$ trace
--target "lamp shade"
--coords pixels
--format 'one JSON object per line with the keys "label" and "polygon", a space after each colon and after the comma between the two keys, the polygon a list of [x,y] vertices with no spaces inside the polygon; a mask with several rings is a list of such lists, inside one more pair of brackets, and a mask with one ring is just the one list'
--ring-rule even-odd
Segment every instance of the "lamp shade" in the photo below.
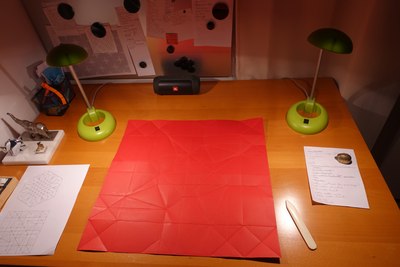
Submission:
{"label": "lamp shade", "polygon": [[56,67],[64,67],[74,65],[80,63],[88,57],[88,54],[85,49],[77,45],[71,44],[61,44],[51,49],[47,56],[46,61],[48,65]]}
{"label": "lamp shade", "polygon": [[336,53],[343,54],[347,54],[351,53],[353,49],[353,45],[351,40],[349,36],[348,36],[343,32],[339,30],[332,28],[321,28],[311,33],[308,38],[308,41],[315,46],[321,49]]}

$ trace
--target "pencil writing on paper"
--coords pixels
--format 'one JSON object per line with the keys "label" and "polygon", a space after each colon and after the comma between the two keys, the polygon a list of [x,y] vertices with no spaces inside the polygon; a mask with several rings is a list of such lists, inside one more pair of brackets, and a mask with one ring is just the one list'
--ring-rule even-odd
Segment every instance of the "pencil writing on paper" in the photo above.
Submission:
{"label": "pencil writing on paper", "polygon": [[358,167],[356,156],[352,149],[337,148],[311,147],[305,146],[304,148],[308,177],[312,199],[319,203],[331,205],[365,208],[369,208],[368,201],[363,183]]}

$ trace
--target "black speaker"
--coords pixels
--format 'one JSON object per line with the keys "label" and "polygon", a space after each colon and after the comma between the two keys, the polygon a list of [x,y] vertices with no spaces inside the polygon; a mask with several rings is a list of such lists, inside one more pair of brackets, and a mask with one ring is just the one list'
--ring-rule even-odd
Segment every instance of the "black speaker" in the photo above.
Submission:
{"label": "black speaker", "polygon": [[158,76],[154,78],[153,83],[153,88],[155,93],[161,95],[184,95],[199,94],[200,90],[200,81],[199,77],[192,75],[187,75],[185,76]]}

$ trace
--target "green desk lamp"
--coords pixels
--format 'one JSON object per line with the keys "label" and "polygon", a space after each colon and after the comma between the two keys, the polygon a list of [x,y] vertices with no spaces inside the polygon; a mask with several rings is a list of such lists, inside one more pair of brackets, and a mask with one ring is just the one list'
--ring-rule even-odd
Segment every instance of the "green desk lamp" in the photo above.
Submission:
{"label": "green desk lamp", "polygon": [[325,108],[315,101],[315,89],[321,61],[323,51],[325,50],[336,53],[343,54],[351,53],[353,49],[353,45],[351,40],[344,32],[331,28],[322,28],[311,33],[308,38],[309,42],[320,49],[319,56],[315,73],[312,86],[311,93],[306,100],[301,101],[291,106],[287,113],[286,118],[288,125],[297,132],[304,134],[315,134],[320,132],[325,129],[328,123],[328,114]]}
{"label": "green desk lamp", "polygon": [[116,126],[116,122],[112,114],[106,111],[99,109],[96,110],[90,103],[85,93],[74,69],[73,65],[80,63],[87,58],[88,54],[85,49],[77,45],[71,44],[60,44],[52,49],[48,54],[46,60],[48,65],[58,67],[68,67],[76,83],[87,106],[87,112],[79,119],[77,127],[79,136],[88,141],[99,141],[107,137],[112,134]]}

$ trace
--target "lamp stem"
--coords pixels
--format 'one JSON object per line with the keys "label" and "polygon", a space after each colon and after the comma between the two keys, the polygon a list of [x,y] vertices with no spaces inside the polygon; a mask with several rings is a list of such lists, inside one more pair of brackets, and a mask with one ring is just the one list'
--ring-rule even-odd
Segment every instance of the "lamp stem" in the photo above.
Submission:
{"label": "lamp stem", "polygon": [[69,69],[74,79],[77,84],[83,98],[89,110],[92,107],[86,95],[80,82],[74,69],[72,65],[68,65]]}
{"label": "lamp stem", "polygon": [[316,86],[317,79],[320,67],[320,65],[322,57],[323,49],[320,49],[319,56],[316,69],[314,77],[312,86],[311,93],[309,97],[310,100],[314,99],[314,95]]}

